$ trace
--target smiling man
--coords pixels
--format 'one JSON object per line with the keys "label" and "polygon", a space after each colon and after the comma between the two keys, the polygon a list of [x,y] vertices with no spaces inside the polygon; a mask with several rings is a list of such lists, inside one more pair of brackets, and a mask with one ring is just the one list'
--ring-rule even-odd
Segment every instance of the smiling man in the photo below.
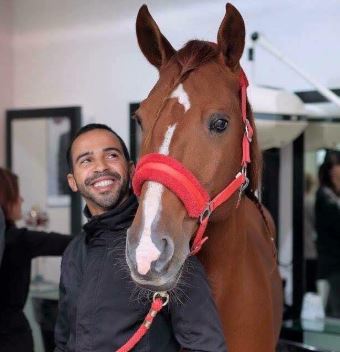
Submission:
{"label": "smiling man", "polygon": [[129,181],[131,174],[134,170],[134,165],[129,159],[129,154],[124,143],[118,135],[111,130],[100,127],[96,124],[91,124],[83,128],[78,134],[68,152],[68,162],[72,169],[72,173],[68,173],[68,181],[71,188],[74,192],[79,191],[84,198],[88,208],[92,216],[100,214],[117,206],[127,199],[129,195]]}
{"label": "smiling man", "polygon": [[[129,277],[125,256],[126,231],[131,224],[138,206],[137,200],[130,190],[130,180],[134,171],[134,166],[130,159],[128,151],[122,139],[108,126],[100,124],[91,124],[81,128],[72,141],[67,154],[70,171],[68,178],[69,185],[74,192],[80,192],[86,203],[84,212],[88,220],[81,233],[74,238],[63,255],[60,288],[59,313],[55,333],[56,347],[55,352],[113,352],[123,345],[133,334],[143,321],[150,307],[150,300],[146,293],[144,296]],[[184,269],[176,300],[170,299],[169,306],[157,315],[148,333],[133,350],[143,352],[167,352],[188,351],[225,352],[226,348],[220,323],[203,268],[195,257],[191,257]]]}

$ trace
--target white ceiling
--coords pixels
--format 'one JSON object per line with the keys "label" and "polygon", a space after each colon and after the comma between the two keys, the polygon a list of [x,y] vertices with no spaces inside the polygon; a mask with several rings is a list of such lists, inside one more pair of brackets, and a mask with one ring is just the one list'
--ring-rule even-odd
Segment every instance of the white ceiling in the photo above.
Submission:
{"label": "white ceiling", "polygon": [[[181,47],[186,41],[195,38],[215,41],[218,27],[224,15],[226,2],[222,0],[83,0],[0,0],[0,2],[10,2],[13,9],[13,33],[17,41],[26,37],[32,39],[35,34],[39,36],[49,33],[49,37],[65,38],[72,32],[74,36],[89,35],[93,32],[110,34],[118,29],[134,38],[134,23],[139,7],[145,2],[162,31],[176,48]],[[340,87],[340,71],[337,66],[340,61],[340,48],[338,44],[340,35],[340,0],[299,0],[235,0],[231,2],[238,8],[245,20],[248,36],[255,31],[260,31],[287,56],[300,67],[329,87]],[[256,56],[256,83],[296,89],[314,89],[302,79],[269,54],[259,49]],[[245,68],[250,71],[244,58]]]}
{"label": "white ceiling", "polygon": [[[94,25],[130,17],[135,17],[140,6],[144,3],[148,5],[151,12],[156,15],[176,12],[180,20],[194,16],[205,18],[214,15],[217,22],[216,13],[223,15],[226,1],[222,0],[130,0],[123,1],[115,0],[38,0],[11,0],[14,11],[14,30],[18,32],[39,30],[48,26],[52,28],[64,26],[89,25]],[[279,27],[283,24],[297,26],[296,31],[306,21],[310,21],[316,18],[330,19],[335,17],[340,18],[340,0],[324,0],[321,5],[320,0],[275,0],[233,0],[233,4],[238,7],[245,19],[249,18],[260,17],[264,24],[268,22]],[[10,0],[0,0],[5,2]]]}

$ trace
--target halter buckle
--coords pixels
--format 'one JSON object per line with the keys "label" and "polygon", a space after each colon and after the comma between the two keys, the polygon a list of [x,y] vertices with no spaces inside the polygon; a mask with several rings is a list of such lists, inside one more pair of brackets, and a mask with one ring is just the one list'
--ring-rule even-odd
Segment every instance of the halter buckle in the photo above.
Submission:
{"label": "halter buckle", "polygon": [[249,184],[249,178],[247,176],[247,166],[246,164],[242,166],[241,170],[241,174],[244,176],[245,180],[243,184],[241,185],[240,190],[240,194],[242,194],[248,186]]}
{"label": "halter buckle", "polygon": [[238,175],[242,174],[244,176],[245,180],[241,186],[240,185],[239,191],[238,198],[236,206],[237,209],[240,203],[243,192],[245,191],[249,184],[249,178],[247,176],[247,166],[245,165],[243,166],[242,167],[241,171]]}
{"label": "halter buckle", "polygon": [[251,127],[250,123],[248,119],[245,119],[245,134],[248,141],[250,143],[252,142],[252,138]]}
{"label": "halter buckle", "polygon": [[210,216],[212,213],[211,207],[209,202],[206,207],[200,215],[199,220],[200,224],[202,224],[205,219],[210,217]]}

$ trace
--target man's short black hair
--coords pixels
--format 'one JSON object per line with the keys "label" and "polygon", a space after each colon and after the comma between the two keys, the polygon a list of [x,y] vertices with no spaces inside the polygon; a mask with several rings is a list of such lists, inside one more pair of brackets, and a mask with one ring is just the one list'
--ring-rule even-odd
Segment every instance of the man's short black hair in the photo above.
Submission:
{"label": "man's short black hair", "polygon": [[124,156],[128,162],[129,160],[130,162],[130,155],[125,143],[124,142],[122,138],[113,130],[108,126],[104,124],[95,123],[91,123],[84,126],[80,128],[71,140],[69,147],[68,146],[66,157],[68,166],[70,171],[73,171],[73,165],[71,153],[73,143],[79,136],[87,132],[98,129],[106,130],[112,133],[119,141],[121,145],[123,152]]}

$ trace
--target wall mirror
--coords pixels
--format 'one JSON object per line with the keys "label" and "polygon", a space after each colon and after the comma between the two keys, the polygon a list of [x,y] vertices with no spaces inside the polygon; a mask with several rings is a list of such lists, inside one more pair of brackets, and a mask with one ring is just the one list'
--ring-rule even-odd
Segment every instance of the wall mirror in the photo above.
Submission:
{"label": "wall mirror", "polygon": [[[340,159],[340,119],[333,119],[328,121],[318,121],[310,122],[308,127],[305,132],[304,179],[304,254],[305,280],[305,291],[317,291],[322,297],[325,308],[326,316],[340,318],[339,311],[336,307],[340,306],[340,298],[338,294],[334,295],[334,292],[339,289],[334,282],[333,277],[340,277],[340,264],[339,257],[340,249],[339,230],[334,216],[340,217],[340,197],[333,188],[320,184],[319,175],[320,168],[325,161],[336,156]],[[327,204],[324,200],[324,194],[320,197],[320,187],[327,191]],[[318,209],[320,210],[315,211],[315,202],[319,204]],[[337,212],[332,211],[337,208]],[[332,291],[329,290],[333,287]]]}
{"label": "wall mirror", "polygon": [[[23,219],[19,226],[27,226],[29,215],[33,209],[37,209],[43,214],[45,213],[48,220],[45,224],[31,224],[31,226],[47,231],[54,231],[67,234],[77,234],[81,228],[81,202],[79,194],[74,193],[69,189],[66,178],[68,170],[66,159],[66,152],[70,139],[81,126],[81,107],[66,107],[64,108],[29,109],[23,110],[7,110],[6,126],[7,130],[7,167],[19,176],[20,193],[24,199],[23,206]],[[59,282],[59,270],[51,270],[52,263],[48,262],[49,269],[44,272],[47,263],[42,263],[38,269],[39,275],[50,281]],[[37,269],[33,264],[33,272]],[[57,267],[60,262],[54,263]],[[45,259],[39,258],[40,261]]]}

